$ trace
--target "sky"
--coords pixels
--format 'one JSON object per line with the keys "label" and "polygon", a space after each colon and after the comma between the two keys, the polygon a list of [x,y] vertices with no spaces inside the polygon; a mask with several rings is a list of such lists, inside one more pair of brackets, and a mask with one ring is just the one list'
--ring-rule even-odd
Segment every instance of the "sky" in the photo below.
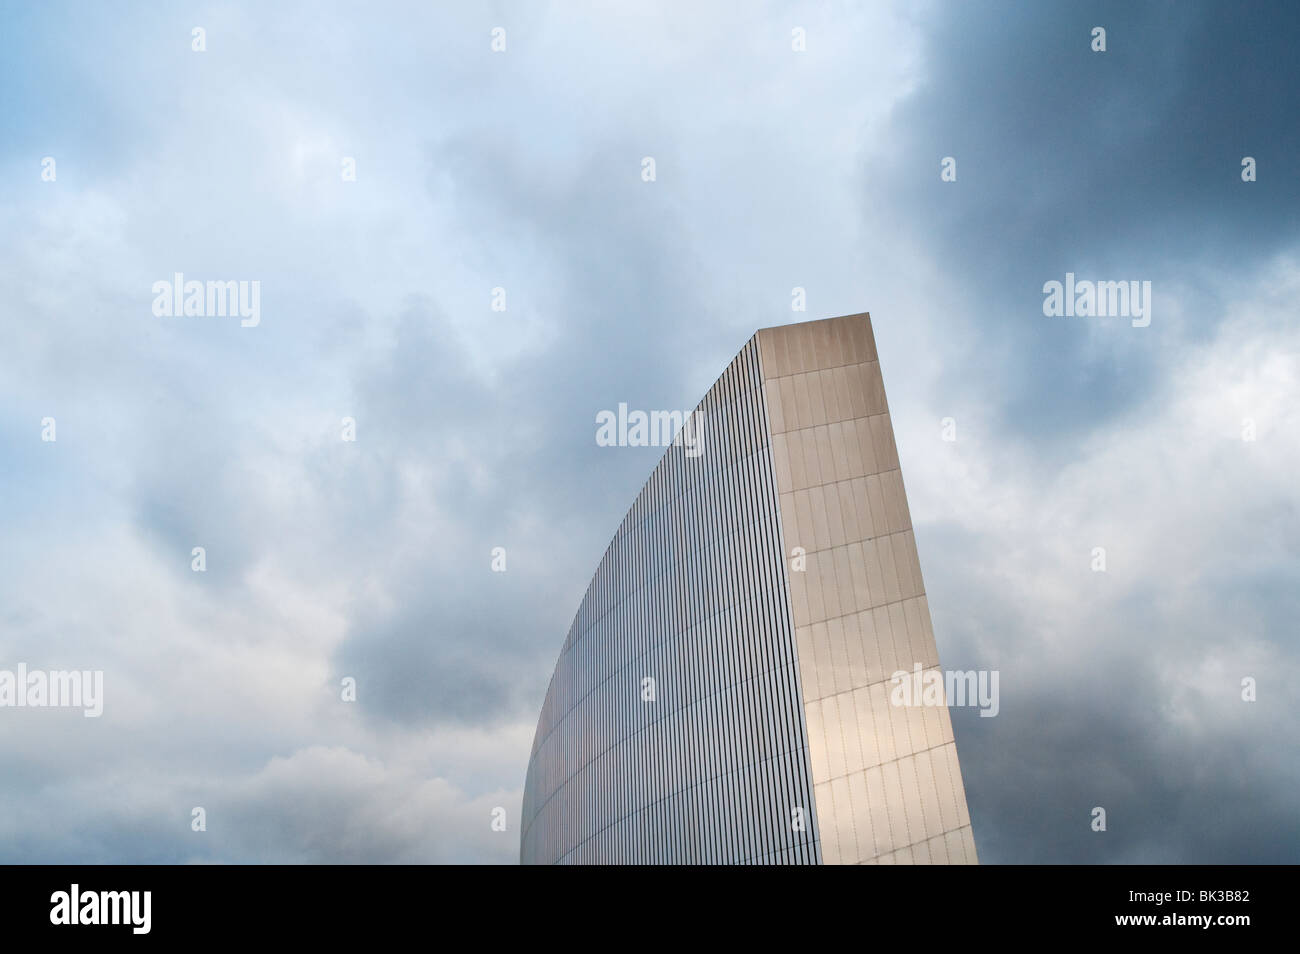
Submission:
{"label": "sky", "polygon": [[[870,311],[944,668],[1000,672],[999,715],[952,709],[976,844],[983,863],[1300,862],[1300,639],[1300,310],[1299,12],[1285,3],[521,3],[4,4],[0,18],[0,669],[102,670],[104,711],[0,707],[0,861],[56,863],[517,862],[519,805],[532,736],[551,671],[589,578],[661,450],[595,444],[595,413],[608,408],[691,408],[758,327]],[[1044,315],[1044,283],[1077,278],[1151,282],[1151,321]],[[185,279],[259,282],[259,319],[155,315],[155,282]]]}

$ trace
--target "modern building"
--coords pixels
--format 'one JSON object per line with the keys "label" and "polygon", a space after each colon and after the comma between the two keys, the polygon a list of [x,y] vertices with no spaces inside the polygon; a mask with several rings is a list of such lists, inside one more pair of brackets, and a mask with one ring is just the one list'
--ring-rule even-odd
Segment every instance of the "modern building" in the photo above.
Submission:
{"label": "modern building", "polygon": [[977,863],[976,853],[947,705],[893,705],[893,673],[937,670],[939,662],[869,316],[864,314],[759,330],[699,404],[704,452],[692,457],[685,443],[670,446],[627,514],[594,575],[566,639],[541,712],[524,787],[521,835],[522,863]]}

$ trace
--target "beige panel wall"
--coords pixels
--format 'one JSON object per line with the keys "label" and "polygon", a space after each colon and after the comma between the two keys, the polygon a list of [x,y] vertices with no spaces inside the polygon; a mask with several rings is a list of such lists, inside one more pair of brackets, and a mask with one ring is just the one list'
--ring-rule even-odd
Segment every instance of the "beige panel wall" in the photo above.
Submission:
{"label": "beige panel wall", "polygon": [[[864,314],[760,330],[758,335],[778,490],[823,859],[827,863],[977,863],[976,854],[947,706],[892,706],[893,673],[919,664],[937,672],[939,662],[869,316]],[[797,546],[806,551],[806,569],[797,572],[790,554]]]}

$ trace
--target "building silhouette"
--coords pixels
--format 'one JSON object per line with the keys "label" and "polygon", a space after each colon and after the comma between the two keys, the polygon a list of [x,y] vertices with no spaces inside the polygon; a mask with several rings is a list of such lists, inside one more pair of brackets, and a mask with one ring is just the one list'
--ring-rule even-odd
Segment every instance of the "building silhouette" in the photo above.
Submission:
{"label": "building silhouette", "polygon": [[939,662],[869,316],[864,314],[758,330],[698,405],[702,447],[670,446],[625,517],[586,591],[563,647],[541,712],[526,777],[521,820],[522,863],[977,863],[976,853],[947,705],[893,704],[893,673],[938,670]]}

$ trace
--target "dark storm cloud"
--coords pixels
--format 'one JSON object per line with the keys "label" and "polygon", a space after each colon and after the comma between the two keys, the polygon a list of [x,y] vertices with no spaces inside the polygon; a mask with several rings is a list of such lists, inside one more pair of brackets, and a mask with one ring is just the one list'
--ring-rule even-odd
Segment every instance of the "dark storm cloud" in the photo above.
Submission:
{"label": "dark storm cloud", "polygon": [[[969,306],[950,320],[973,327],[975,372],[997,382],[976,392],[999,405],[989,422],[997,444],[1016,448],[1042,481],[1021,485],[1023,515],[1054,505],[1053,476],[1081,456],[1089,435],[1131,425],[1134,407],[1156,401],[1183,346],[1211,341],[1228,313],[1214,276],[1253,270],[1297,241],[1296,159],[1300,125],[1280,120],[1297,93],[1294,71],[1278,70],[1300,38],[1300,20],[1272,5],[1230,9],[1211,5],[1022,5],[952,7],[927,34],[927,81],[894,115],[894,161],[870,172],[885,179],[899,224],[917,235],[965,290]],[[1041,589],[979,568],[1007,563],[1008,545],[1035,550],[1038,525],[975,537],[939,527],[918,533],[934,571],[927,573],[945,665],[1002,670],[1003,712],[992,720],[958,709],[953,715],[976,835],[983,861],[1205,862],[1285,861],[1300,853],[1288,792],[1297,782],[1295,766],[1277,749],[1275,727],[1294,724],[1286,678],[1255,706],[1240,703],[1238,679],[1255,670],[1245,659],[1222,675],[1221,698],[1196,700],[1206,720],[1193,731],[1170,717],[1180,681],[1201,656],[1238,653],[1261,640],[1283,658],[1293,659],[1294,559],[1281,586],[1263,585],[1257,567],[1243,575],[1215,572],[1251,554],[1274,521],[1251,515],[1248,496],[1227,501],[1207,480],[1198,492],[1192,479],[1185,521],[1205,520],[1204,506],[1240,515],[1218,523],[1213,551],[1186,544],[1204,587],[1196,599],[1173,583],[1181,571],[1171,564],[1120,568],[1122,602],[1096,601],[1094,581],[1069,573],[1079,604],[1066,622],[1045,618]],[[1082,277],[1151,279],[1156,287],[1152,327],[1114,330],[1101,347],[1085,347],[1078,330],[1042,317],[1042,284],[1070,270]],[[1254,184],[1240,181],[1240,160],[1248,154],[1271,172]],[[1108,808],[1110,829],[1104,836],[1088,828],[1093,806]],[[957,157],[958,183],[939,182],[938,159]],[[1090,29],[1107,28],[1107,53],[1089,50]],[[1062,639],[1080,644],[1064,668],[1053,644]],[[1171,292],[1196,304],[1174,314]],[[1240,724],[1225,714],[1243,709],[1251,718]],[[1153,463],[1138,457],[1130,465],[1142,473]]]}
{"label": "dark storm cloud", "polygon": [[[950,317],[954,324],[972,326],[984,372],[1003,379],[1002,413],[1046,442],[1066,441],[1107,423],[1150,390],[1164,351],[1184,338],[1203,340],[1222,318],[1222,306],[1206,270],[1251,268],[1298,238],[1300,124],[1281,119],[1295,104],[1295,73],[1283,66],[1300,41],[1300,16],[1274,4],[1006,4],[950,5],[926,30],[926,82],[894,112],[888,159],[865,170],[862,186],[867,195],[890,195],[896,226],[919,237],[967,291],[967,307]],[[1043,282],[1062,279],[1068,270],[1083,278],[1153,280],[1156,316],[1145,333],[1117,335],[1091,354],[1080,354],[1074,329],[1042,319]],[[1182,285],[1201,300],[1193,313],[1175,316],[1169,309],[1170,290]],[[1266,173],[1249,185],[1240,179],[1242,156],[1254,156]],[[940,182],[939,159],[957,158],[958,182]],[[1089,48],[1094,25],[1108,31],[1104,54]]]}

